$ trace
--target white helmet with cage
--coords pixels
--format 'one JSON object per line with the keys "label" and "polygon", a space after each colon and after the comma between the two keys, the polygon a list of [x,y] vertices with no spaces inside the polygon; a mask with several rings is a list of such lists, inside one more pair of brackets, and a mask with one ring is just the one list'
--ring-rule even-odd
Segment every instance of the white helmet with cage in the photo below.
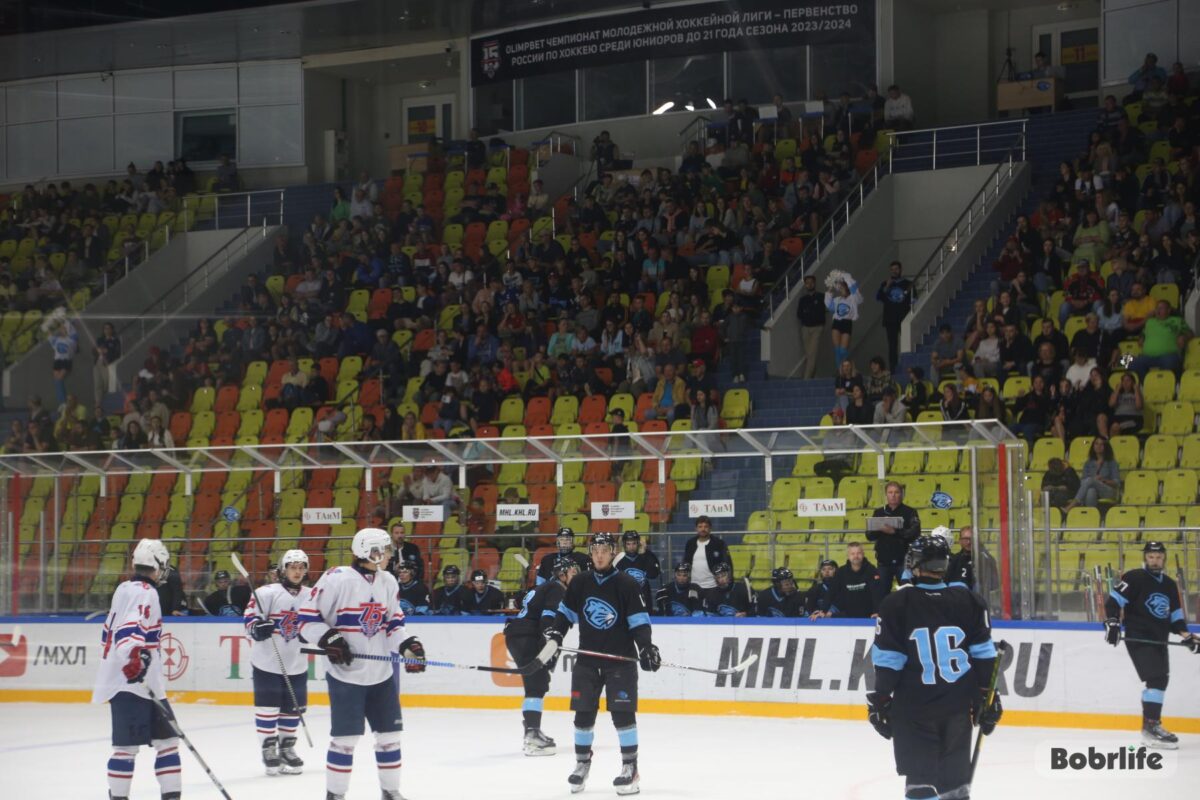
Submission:
{"label": "white helmet with cage", "polygon": [[355,558],[365,560],[377,565],[383,564],[387,559],[391,544],[391,540],[387,532],[380,528],[363,528],[355,534],[352,544],[352,553]]}
{"label": "white helmet with cage", "polygon": [[132,557],[133,566],[141,566],[150,567],[161,571],[165,570],[169,563],[170,557],[169,551],[161,541],[156,539],[142,539],[135,546]]}
{"label": "white helmet with cage", "polygon": [[945,541],[949,548],[953,535],[951,529],[946,526],[937,526],[931,531],[929,535],[936,538],[940,538]]}
{"label": "white helmet with cage", "polygon": [[284,571],[290,564],[297,563],[303,564],[306,572],[309,570],[309,558],[303,550],[293,549],[285,552],[280,561],[279,567]]}

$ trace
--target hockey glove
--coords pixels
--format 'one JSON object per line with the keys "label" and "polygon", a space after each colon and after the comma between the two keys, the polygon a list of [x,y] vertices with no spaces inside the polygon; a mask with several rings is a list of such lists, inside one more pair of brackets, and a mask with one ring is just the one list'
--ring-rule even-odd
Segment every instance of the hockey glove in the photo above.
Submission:
{"label": "hockey glove", "polygon": [[876,692],[872,692],[867,694],[868,712],[868,720],[880,736],[889,740],[893,737],[890,722],[890,707],[892,700],[891,696]]}
{"label": "hockey glove", "polygon": [[138,683],[142,681],[148,670],[151,660],[150,652],[143,647],[135,647],[130,651],[128,662],[122,667],[122,671],[128,683]]}
{"label": "hockey glove", "polygon": [[645,671],[657,672],[661,666],[661,657],[657,646],[651,643],[639,649],[639,661],[641,668]]}
{"label": "hockey glove", "polygon": [[414,635],[403,641],[400,646],[400,652],[403,657],[407,659],[417,659],[422,663],[405,663],[405,669],[407,673],[420,673],[426,671],[425,658],[425,652],[422,644]]}
{"label": "hockey glove", "polygon": [[250,632],[250,636],[254,641],[261,642],[270,639],[275,629],[275,625],[274,621],[267,619],[261,619],[256,621],[251,625]]}
{"label": "hockey glove", "polygon": [[542,663],[547,672],[553,672],[559,656],[559,649],[562,643],[563,637],[563,633],[552,627],[543,630],[544,644],[542,648],[535,658]]}
{"label": "hockey glove", "polygon": [[331,628],[321,637],[318,644],[324,650],[327,657],[332,664],[346,666],[352,662],[353,658],[349,643],[343,637],[340,632],[335,629]]}
{"label": "hockey glove", "polygon": [[1200,654],[1200,636],[1196,636],[1195,634],[1190,634],[1184,638],[1183,642],[1193,654]]}
{"label": "hockey glove", "polygon": [[1105,621],[1105,638],[1107,643],[1113,646],[1118,646],[1120,639],[1120,623],[1118,619],[1114,618],[1110,618]]}
{"label": "hockey glove", "polygon": [[995,694],[990,705],[986,705],[987,693],[983,692],[971,706],[971,714],[972,722],[980,727],[981,732],[985,735],[991,735],[1002,716],[1003,712],[999,694]]}

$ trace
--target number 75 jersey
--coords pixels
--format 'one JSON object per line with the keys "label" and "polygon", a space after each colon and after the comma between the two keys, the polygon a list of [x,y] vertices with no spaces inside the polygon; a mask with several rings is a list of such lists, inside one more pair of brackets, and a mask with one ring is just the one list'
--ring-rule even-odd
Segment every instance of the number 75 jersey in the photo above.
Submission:
{"label": "number 75 jersey", "polygon": [[964,587],[947,587],[944,583],[912,584],[888,595],[880,605],[872,656],[876,672],[876,690],[893,694],[893,708],[899,711],[908,709],[931,718],[963,713],[980,688],[992,677],[976,666],[980,661],[990,668],[997,653],[991,637],[988,613],[982,600]]}

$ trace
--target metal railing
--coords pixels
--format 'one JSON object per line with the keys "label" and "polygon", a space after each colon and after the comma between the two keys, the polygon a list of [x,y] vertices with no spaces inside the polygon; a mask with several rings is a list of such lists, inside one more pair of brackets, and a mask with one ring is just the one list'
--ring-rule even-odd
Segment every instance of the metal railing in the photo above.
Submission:
{"label": "metal railing", "polygon": [[[543,150],[548,151],[549,155],[564,153],[573,155],[580,159],[587,159],[588,155],[582,151],[583,141],[580,136],[551,129],[543,138],[530,142],[529,148],[534,159],[533,167],[537,170],[543,163]],[[568,142],[572,145],[569,152],[565,146]]]}
{"label": "metal railing", "polygon": [[774,320],[777,309],[784,305],[792,290],[802,285],[803,277],[815,269],[821,258],[822,250],[826,251],[837,242],[837,232],[849,224],[854,211],[862,207],[866,199],[878,186],[881,179],[891,172],[890,165],[891,151],[880,155],[870,169],[861,175],[844,191],[844,197],[815,235],[805,240],[805,247],[787,268],[768,294],[769,319]]}
{"label": "metal railing", "polygon": [[241,192],[219,193],[184,197],[181,215],[185,221],[185,230],[190,230],[209,222],[214,230],[283,224],[285,189],[272,189]]}
{"label": "metal railing", "polygon": [[889,169],[893,171],[933,170],[944,168],[978,165],[1008,158],[1016,151],[1018,160],[1025,160],[1026,148],[1026,119],[1019,119],[967,125],[906,131],[888,131],[892,154]]}

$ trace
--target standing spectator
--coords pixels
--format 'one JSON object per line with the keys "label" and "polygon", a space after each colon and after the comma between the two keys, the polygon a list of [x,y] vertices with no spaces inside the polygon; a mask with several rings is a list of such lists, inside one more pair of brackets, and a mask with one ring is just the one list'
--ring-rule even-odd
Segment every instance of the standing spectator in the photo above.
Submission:
{"label": "standing spectator", "polygon": [[862,296],[853,277],[847,273],[833,269],[826,278],[825,306],[832,314],[832,339],[835,363],[840,365],[848,356],[854,321],[858,318],[858,310],[862,300]]}
{"label": "standing spectator", "polygon": [[163,616],[188,616],[187,598],[178,569],[168,564],[158,582],[157,591]]}
{"label": "standing spectator", "polygon": [[597,173],[602,174],[615,168],[615,163],[620,157],[619,149],[616,143],[612,141],[609,131],[603,130],[593,141],[591,148],[591,157],[597,166]]}
{"label": "standing spectator", "polygon": [[1153,368],[1167,369],[1178,373],[1182,365],[1182,357],[1192,333],[1182,317],[1172,315],[1171,305],[1161,299],[1157,304],[1154,316],[1147,320],[1142,333],[1142,353],[1134,359],[1131,367],[1143,380],[1148,371]]}
{"label": "standing spectator", "polygon": [[902,265],[900,261],[894,261],[889,265],[890,273],[888,279],[882,284],[877,292],[876,299],[883,304],[883,322],[888,341],[888,350],[889,368],[894,372],[898,365],[899,339],[902,322],[910,311],[915,297],[912,281],[902,276]]}
{"label": "standing spectator", "polygon": [[835,572],[832,604],[836,609],[832,615],[841,618],[868,618],[877,616],[876,611],[881,592],[881,583],[878,570],[865,556],[864,549],[861,543],[854,541],[847,544],[847,562]]}
{"label": "standing spectator", "polygon": [[903,503],[903,487],[898,482],[889,481],[885,488],[886,504],[874,511],[873,518],[899,518],[901,525],[881,524],[877,530],[867,530],[866,539],[875,543],[876,560],[880,577],[881,596],[891,592],[893,580],[899,578],[904,569],[904,561],[909,544],[919,536],[921,528],[918,512]]}
{"label": "standing spectator", "polygon": [[733,383],[745,383],[746,357],[745,351],[751,322],[749,310],[739,301],[735,301],[725,325],[726,346],[730,362]]}
{"label": "standing spectator", "polygon": [[887,99],[884,104],[884,121],[885,127],[895,130],[911,130],[914,126],[914,108],[910,97],[902,92],[898,85],[892,84],[887,91]]}
{"label": "standing spectator", "polygon": [[101,405],[104,397],[113,386],[111,367],[121,356],[121,341],[116,335],[114,326],[110,323],[103,323],[101,335],[95,340],[93,374],[93,385],[95,405]]}
{"label": "standing spectator", "polygon": [[240,180],[236,166],[227,154],[221,154],[216,172],[216,176],[213,189],[218,192],[234,192],[239,190]]}
{"label": "standing spectator", "polygon": [[406,526],[402,521],[398,521],[391,526],[390,535],[392,542],[391,556],[387,565],[387,570],[395,574],[401,564],[408,563],[412,565],[415,577],[419,581],[423,581],[425,565],[418,546],[406,540]]}
{"label": "standing spectator", "polygon": [[696,535],[686,541],[683,562],[690,565],[691,580],[702,589],[710,589],[716,586],[714,571],[718,564],[729,561],[728,548],[723,540],[713,535],[711,521],[707,515],[700,515],[695,522]]}
{"label": "standing spectator", "polygon": [[1120,486],[1120,473],[1109,440],[1102,436],[1097,436],[1090,447],[1088,459],[1084,466],[1080,487],[1075,496],[1065,507],[1064,512],[1081,505],[1094,508],[1098,506],[1101,499],[1112,501],[1118,499]]}
{"label": "standing spectator", "polygon": [[877,403],[882,398],[884,390],[894,385],[892,373],[885,366],[883,359],[876,355],[869,361],[869,371],[863,385],[867,399],[872,404]]}
{"label": "standing spectator", "polygon": [[804,275],[802,292],[797,302],[797,316],[799,320],[804,363],[803,376],[806,380],[815,377],[820,337],[825,325],[826,311],[823,297],[817,292],[815,275]]}

